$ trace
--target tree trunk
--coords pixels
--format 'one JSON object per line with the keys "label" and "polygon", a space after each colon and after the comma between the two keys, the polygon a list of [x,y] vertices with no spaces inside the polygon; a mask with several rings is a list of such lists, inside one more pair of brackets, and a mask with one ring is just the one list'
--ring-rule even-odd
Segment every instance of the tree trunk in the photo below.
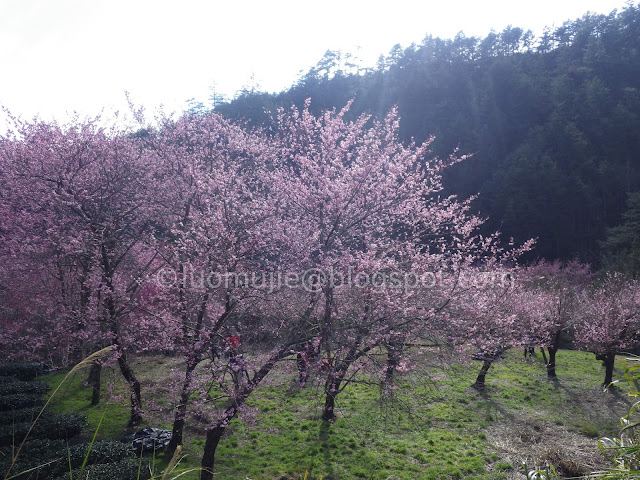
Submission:
{"label": "tree trunk", "polygon": [[298,373],[298,379],[300,388],[304,388],[306,384],[309,375],[309,371],[308,358],[306,352],[302,351],[299,351],[296,356],[296,361]]}
{"label": "tree trunk", "polygon": [[207,432],[206,441],[201,466],[202,464],[201,480],[213,480],[213,467],[215,463],[215,455],[218,444],[224,433],[226,427],[218,422],[218,424],[212,429]]}
{"label": "tree trunk", "polygon": [[193,373],[197,365],[196,361],[192,360],[187,363],[187,365],[182,390],[179,403],[176,408],[172,430],[172,435],[171,440],[166,450],[167,457],[171,458],[177,447],[182,444],[183,438],[183,432],[188,402],[191,391]]}
{"label": "tree trunk", "polygon": [[545,361],[547,368],[547,376],[550,378],[555,378],[557,377],[555,368],[556,366],[555,358],[556,360],[556,354],[559,348],[560,339],[562,332],[560,329],[555,334],[552,345],[548,348],[549,354],[549,361],[547,362]]}
{"label": "tree trunk", "polygon": [[329,373],[325,385],[325,404],[321,419],[328,422],[335,419],[335,397],[339,394],[341,385],[344,381],[346,375],[351,365],[359,358],[367,353],[379,344],[375,343],[358,350],[359,339],[349,350],[344,359],[332,367],[332,369]]}
{"label": "tree trunk", "polygon": [[227,406],[226,410],[220,417],[213,428],[208,430],[201,465],[202,469],[201,474],[201,480],[212,480],[215,460],[215,454],[218,444],[231,420],[236,416],[239,408],[245,404],[247,399],[253,391],[262,380],[270,371],[277,362],[290,354],[290,345],[280,350],[275,354],[254,374],[253,378],[237,391],[233,402]]}
{"label": "tree trunk", "polygon": [[101,392],[101,371],[102,367],[101,362],[97,361],[92,363],[88,376],[88,384],[92,389],[91,405],[93,406],[99,404]]}
{"label": "tree trunk", "polygon": [[128,426],[133,427],[139,424],[142,420],[142,413],[141,390],[140,383],[135,376],[131,368],[122,353],[118,358],[118,365],[123,376],[130,386],[131,409],[130,420]]}
{"label": "tree trunk", "polygon": [[328,377],[325,383],[325,404],[323,410],[322,417],[321,415],[322,420],[329,422],[335,420],[335,400],[339,391],[340,385],[343,379],[343,373],[342,375],[337,372],[331,372]]}
{"label": "tree trunk", "polygon": [[389,387],[393,385],[396,370],[400,362],[402,350],[402,344],[398,345],[397,343],[391,343],[386,346],[387,352],[387,362],[385,371],[385,375],[382,387],[385,392]]}
{"label": "tree trunk", "polygon": [[142,420],[142,413],[141,390],[140,383],[135,376],[131,368],[126,359],[125,354],[121,347],[122,343],[120,338],[118,321],[119,317],[115,301],[115,296],[113,284],[113,271],[107,247],[103,242],[101,247],[102,257],[103,280],[106,288],[106,293],[103,302],[105,309],[108,314],[107,320],[112,336],[112,340],[117,347],[118,359],[118,364],[122,375],[128,383],[130,388],[131,408],[130,420],[128,426],[133,427],[139,424]]}
{"label": "tree trunk", "polygon": [[546,353],[544,347],[540,347],[540,350],[543,357],[543,362],[544,360],[545,365],[548,365],[548,361]]}
{"label": "tree trunk", "polygon": [[554,346],[555,347],[550,347],[548,348],[549,356],[549,360],[546,364],[547,368],[547,376],[550,378],[555,378],[557,377],[555,369],[555,364],[556,354],[558,349]]}
{"label": "tree trunk", "polygon": [[607,353],[604,357],[605,366],[606,370],[605,371],[605,377],[603,385],[607,390],[609,388],[613,380],[613,373],[616,353]]}
{"label": "tree trunk", "polygon": [[482,367],[477,377],[475,383],[471,386],[478,390],[485,390],[485,378],[488,371],[493,362],[493,359],[485,359]]}

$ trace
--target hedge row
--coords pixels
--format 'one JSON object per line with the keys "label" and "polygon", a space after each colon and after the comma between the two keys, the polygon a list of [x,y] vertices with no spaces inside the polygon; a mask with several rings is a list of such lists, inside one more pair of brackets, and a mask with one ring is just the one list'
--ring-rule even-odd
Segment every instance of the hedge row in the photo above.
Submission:
{"label": "hedge row", "polygon": [[[96,442],[92,447],[82,477],[80,475],[80,468],[84,461],[89,444],[76,445],[68,448],[63,444],[45,450],[41,449],[42,443],[34,449],[29,448],[32,442],[27,442],[11,472],[18,479],[37,478],[43,480],[51,480],[59,478],[69,479],[69,465],[71,465],[73,478],[116,479],[125,480],[129,478],[137,479],[139,463],[133,454],[130,446],[117,442]],[[3,460],[0,464],[0,472],[4,472],[9,468],[10,462]],[[148,470],[145,465],[140,469],[142,478],[149,478],[144,476],[144,472]],[[33,454],[23,455],[23,452],[29,452]],[[19,475],[22,471],[27,473]],[[136,469],[131,469],[133,464]],[[135,475],[129,476],[134,471]]]}
{"label": "hedge row", "polygon": [[[2,425],[18,423],[25,422],[32,422],[37,416],[40,412],[42,407],[38,406],[34,407],[30,407],[14,410],[9,410],[0,412],[0,426]],[[41,418],[50,416],[51,415],[45,412]]]}
{"label": "hedge row", "polygon": [[[81,432],[87,422],[86,416],[75,414],[64,414],[62,415],[53,415],[46,417],[42,417],[34,424],[29,434],[29,438],[67,439]],[[0,446],[7,446],[21,443],[29,431],[32,426],[32,421],[0,425]]]}
{"label": "hedge row", "polygon": [[6,381],[3,379],[2,383],[0,383],[0,396],[23,393],[26,394],[38,394],[42,395],[47,393],[50,389],[49,385],[43,382],[35,381],[22,381],[10,377],[10,380]]}
{"label": "hedge row", "polygon": [[[43,465],[55,458],[55,453],[65,450],[66,440],[58,439],[36,439],[28,441],[24,444],[13,467],[11,469],[11,476],[24,472],[40,465]],[[16,445],[0,447],[0,457],[3,459],[0,462],[0,476],[4,476],[7,472],[11,464],[12,455],[15,454]],[[15,478],[24,479],[42,478],[42,473],[48,470],[44,470],[54,465],[48,465],[37,471],[33,471],[15,477]]]}
{"label": "hedge row", "polygon": [[[127,457],[136,458],[130,445],[124,443],[112,441],[101,441],[93,444],[90,451],[88,460],[90,464],[99,464],[115,462]],[[74,467],[81,466],[90,444],[83,444],[71,447],[69,454],[70,461]]]}
{"label": "hedge row", "polygon": [[0,412],[4,412],[24,408],[44,405],[45,401],[42,395],[29,393],[18,393],[16,394],[12,394],[0,396]]}
{"label": "hedge row", "polygon": [[16,410],[20,408],[35,407],[39,405],[44,405],[45,401],[44,397],[35,393],[12,393],[14,394],[0,396],[0,412],[5,412],[9,410]]}
{"label": "hedge row", "polygon": [[[79,469],[73,470],[72,474],[73,478],[80,478],[84,480],[147,480],[151,478],[150,472],[145,464],[140,467],[138,460],[133,459],[128,459],[113,463],[94,465],[87,467],[80,477],[81,472]],[[70,476],[68,471],[67,473],[51,480],[69,480]]]}
{"label": "hedge row", "polygon": [[38,376],[46,373],[51,370],[47,364],[40,362],[31,362],[33,363],[4,365],[0,365],[0,377],[10,377],[12,376],[24,381],[32,380]]}
{"label": "hedge row", "polygon": [[[41,457],[46,458],[52,458],[53,452],[65,449],[66,447],[66,441],[62,439],[32,439],[24,444],[21,450],[19,458],[37,458]],[[0,448],[0,457],[4,460],[11,457],[14,452],[14,446],[5,446]],[[1,467],[0,472],[2,472]]]}
{"label": "hedge row", "polygon": [[49,367],[41,362],[28,364],[0,366],[0,477],[4,476],[9,470],[15,450],[28,433],[28,440],[22,448],[15,464],[11,469],[11,478],[26,480],[36,478],[42,480],[67,480],[72,477],[87,480],[145,480],[151,477],[146,464],[142,466],[129,445],[118,442],[96,442],[90,449],[87,464],[82,473],[80,469],[90,448],[89,443],[68,447],[67,440],[82,431],[87,422],[85,416],[74,414],[57,415],[46,413],[33,423],[45,401],[44,395],[50,388],[46,383],[31,381],[36,377],[50,371]]}

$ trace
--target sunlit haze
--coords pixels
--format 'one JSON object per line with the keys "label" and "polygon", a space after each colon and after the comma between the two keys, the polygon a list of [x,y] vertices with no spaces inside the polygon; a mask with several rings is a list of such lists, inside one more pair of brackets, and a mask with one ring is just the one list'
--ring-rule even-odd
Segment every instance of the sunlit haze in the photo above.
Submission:
{"label": "sunlit haze", "polygon": [[396,44],[420,43],[427,33],[449,39],[461,30],[468,36],[484,36],[492,29],[499,31],[509,24],[533,31],[538,37],[545,26],[561,25],[563,21],[580,17],[587,12],[608,13],[625,5],[622,0],[601,0],[517,2],[504,0],[439,2],[398,0],[394,2],[344,1],[303,2],[290,0],[221,2],[186,0],[179,2],[159,1],[3,0],[0,4],[0,103],[17,115],[28,117],[38,114],[45,118],[64,118],[68,113],[95,114],[101,110],[126,109],[125,91],[129,91],[135,103],[153,107],[163,103],[170,110],[182,110],[190,97],[207,103],[213,84],[218,92],[231,96],[249,83],[271,93],[286,88],[319,60],[327,49],[338,49],[355,54],[372,65],[380,54],[386,54]]}

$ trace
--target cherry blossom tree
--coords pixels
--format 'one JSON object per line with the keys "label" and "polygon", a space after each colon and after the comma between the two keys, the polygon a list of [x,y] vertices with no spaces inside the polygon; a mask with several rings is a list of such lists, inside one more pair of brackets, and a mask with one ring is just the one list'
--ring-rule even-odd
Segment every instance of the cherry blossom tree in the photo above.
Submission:
{"label": "cherry blossom tree", "polygon": [[[445,324],[443,328],[452,344],[457,345],[463,354],[469,345],[473,346],[473,357],[484,362],[474,386],[484,390],[486,375],[491,365],[506,350],[513,347],[535,345],[548,349],[547,375],[555,378],[555,358],[562,332],[568,331],[572,326],[579,301],[577,297],[589,279],[589,266],[577,262],[553,263],[540,262],[528,267],[510,270],[496,270],[482,273],[475,271],[476,280],[484,275],[486,281],[467,282],[467,287],[460,289],[460,293],[452,298],[444,314]],[[473,271],[467,271],[467,275],[475,276]]]}
{"label": "cherry blossom tree", "polygon": [[[12,133],[1,142],[2,169],[5,176],[5,193],[3,197],[3,214],[9,223],[10,234],[1,247],[10,255],[14,270],[24,274],[15,285],[14,297],[28,294],[22,288],[35,280],[39,303],[26,302],[41,307],[41,312],[29,312],[29,323],[44,315],[61,328],[58,335],[76,344],[79,338],[91,348],[113,343],[121,373],[131,387],[131,424],[139,423],[142,412],[140,385],[126,357],[127,347],[141,348],[140,337],[128,344],[128,325],[135,316],[137,333],[142,334],[144,329],[139,321],[145,314],[140,308],[140,289],[154,265],[155,254],[145,247],[145,238],[153,228],[155,214],[148,208],[152,167],[139,144],[125,132],[98,127],[99,118],[63,125],[16,121]],[[148,323],[149,327],[159,331],[164,330],[156,324]]]}
{"label": "cherry blossom tree", "polygon": [[169,454],[182,442],[182,434],[189,398],[192,392],[196,367],[206,358],[210,359],[210,371],[220,385],[225,385],[224,378],[231,367],[230,350],[237,348],[227,344],[225,332],[242,330],[241,320],[247,315],[247,308],[266,292],[255,285],[256,275],[267,272],[279,249],[277,219],[267,165],[269,145],[263,136],[249,133],[214,114],[186,115],[176,120],[162,119],[157,130],[148,129],[143,136],[148,149],[154,156],[162,195],[155,199],[165,231],[157,237],[156,247],[165,264],[160,272],[169,283],[165,288],[166,310],[158,313],[167,315],[182,329],[176,340],[177,350],[184,356],[186,365],[179,401],[176,408]]}
{"label": "cherry blossom tree", "polygon": [[636,347],[640,341],[640,287],[637,280],[630,279],[618,273],[607,273],[602,280],[597,281],[580,295],[574,328],[576,344],[586,350],[593,352],[602,358],[606,367],[603,385],[608,388],[613,380],[613,372],[616,354]]}
{"label": "cherry blossom tree", "polygon": [[[155,233],[154,246],[163,263],[157,278],[163,285],[163,300],[155,306],[154,314],[180,327],[175,334],[176,351],[185,357],[185,370],[175,411],[170,453],[181,443],[190,397],[203,385],[195,370],[200,364],[208,374],[207,387],[200,392],[213,391],[213,398],[206,395],[194,403],[217,411],[208,429],[202,464],[204,479],[213,471],[217,446],[230,421],[243,411],[247,400],[278,361],[294,354],[293,345],[307,340],[305,328],[295,327],[303,322],[287,310],[286,315],[274,313],[286,305],[292,291],[272,282],[277,269],[287,271],[295,254],[288,248],[291,242],[282,220],[283,206],[274,174],[282,163],[264,132],[249,133],[214,114],[184,116],[176,120],[161,118],[157,128],[143,128],[138,134],[153,162],[158,191],[163,193],[153,199],[158,218],[163,220]],[[259,336],[271,335],[272,350],[259,345]]]}
{"label": "cherry blossom tree", "polygon": [[309,291],[310,304],[314,305],[313,318],[317,324],[319,353],[326,371],[324,420],[334,419],[335,398],[343,386],[352,365],[364,358],[375,348],[393,343],[400,331],[406,336],[422,328],[456,291],[455,283],[430,296],[415,285],[416,281],[445,270],[468,268],[482,260],[488,266],[496,263],[500,254],[496,236],[484,238],[476,234],[482,220],[469,214],[469,200],[460,202],[453,197],[440,197],[442,168],[461,160],[454,157],[443,160],[429,157],[429,144],[403,146],[397,137],[398,119],[394,109],[383,120],[373,120],[366,114],[351,122],[345,119],[349,105],[340,111],[328,111],[317,118],[308,113],[308,102],[303,110],[280,111],[277,136],[279,155],[284,162],[282,183],[286,208],[285,213],[292,240],[291,251],[295,252],[300,268],[322,273]]}
{"label": "cherry blossom tree", "polygon": [[[398,119],[394,110],[382,121],[372,121],[367,115],[350,122],[345,119],[349,106],[340,111],[329,111],[316,118],[308,111],[308,102],[303,109],[281,110],[268,141],[274,148],[268,169],[279,220],[284,247],[278,250],[277,261],[283,273],[294,281],[263,302],[258,308],[268,309],[274,301],[283,315],[276,332],[277,344],[262,356],[267,359],[235,390],[226,408],[207,432],[202,479],[212,478],[216,447],[223,433],[251,393],[279,360],[294,354],[301,343],[310,346],[310,356],[325,374],[323,420],[331,420],[335,417],[336,397],[352,376],[371,363],[369,353],[379,345],[383,345],[399,330],[421,329],[442,303],[425,305],[423,293],[414,283],[417,277],[433,273],[447,264],[470,265],[482,257],[493,258],[499,251],[494,237],[482,238],[474,234],[481,220],[468,214],[469,202],[457,202],[455,198],[439,198],[441,169],[456,159],[427,160],[428,144],[403,146],[397,138]],[[412,279],[405,285],[405,275]]]}
{"label": "cherry blossom tree", "polygon": [[556,378],[556,355],[563,332],[568,332],[572,327],[581,293],[589,282],[591,277],[590,266],[576,261],[564,262],[548,262],[540,261],[521,271],[521,281],[525,283],[525,296],[522,301],[531,319],[531,331],[527,333],[528,343],[540,346],[544,355],[544,347],[549,352],[549,358],[546,362],[547,374],[550,378]]}
{"label": "cherry blossom tree", "polygon": [[443,329],[450,343],[454,345],[463,358],[468,354],[484,363],[473,385],[478,390],[484,390],[486,376],[492,364],[501,357],[504,352],[515,345],[519,345],[523,335],[529,328],[529,318],[521,304],[524,299],[522,287],[517,282],[513,272],[503,271],[499,275],[499,270],[493,273],[468,271],[459,273],[467,278],[461,282],[465,285],[451,300],[443,316],[444,324]]}

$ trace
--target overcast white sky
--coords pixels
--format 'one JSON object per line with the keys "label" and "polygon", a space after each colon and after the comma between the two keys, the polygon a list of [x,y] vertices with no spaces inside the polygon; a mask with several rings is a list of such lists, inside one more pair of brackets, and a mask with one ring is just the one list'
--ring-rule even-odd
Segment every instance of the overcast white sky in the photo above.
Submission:
{"label": "overcast white sky", "polygon": [[564,20],[578,18],[588,11],[606,13],[625,5],[624,0],[451,0],[447,1],[371,0],[274,0],[270,1],[242,0],[226,1],[166,0],[0,0],[0,102],[15,114],[28,117],[38,114],[45,118],[63,118],[72,111],[93,115],[103,109],[126,108],[124,91],[130,91],[134,102],[152,107],[161,103],[171,110],[183,108],[190,97],[206,101],[211,85],[216,82],[218,90],[230,95],[251,81],[251,75],[267,91],[279,91],[291,85],[301,70],[305,71],[319,60],[328,48],[354,52],[361,46],[359,55],[372,61],[398,43],[404,46],[421,41],[427,33],[449,39],[462,30],[466,35],[484,36],[493,28],[499,31],[509,24],[532,30],[538,36],[545,25],[560,25]]}

